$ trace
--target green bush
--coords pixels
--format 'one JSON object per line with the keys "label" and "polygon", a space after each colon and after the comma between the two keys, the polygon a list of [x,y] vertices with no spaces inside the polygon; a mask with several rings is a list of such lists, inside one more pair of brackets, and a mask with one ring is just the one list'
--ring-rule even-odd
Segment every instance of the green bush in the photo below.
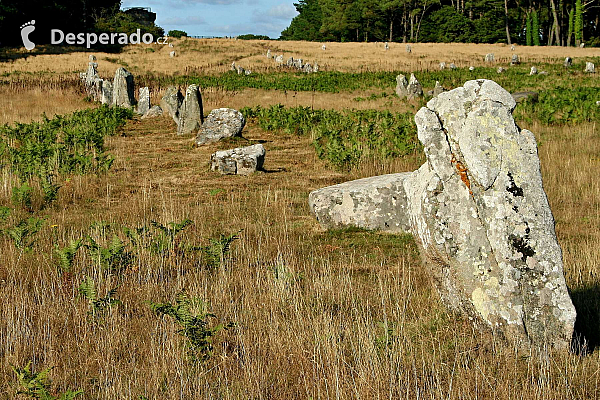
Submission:
{"label": "green bush", "polygon": [[171,30],[169,31],[167,36],[175,38],[187,37],[188,36],[187,32],[180,30]]}

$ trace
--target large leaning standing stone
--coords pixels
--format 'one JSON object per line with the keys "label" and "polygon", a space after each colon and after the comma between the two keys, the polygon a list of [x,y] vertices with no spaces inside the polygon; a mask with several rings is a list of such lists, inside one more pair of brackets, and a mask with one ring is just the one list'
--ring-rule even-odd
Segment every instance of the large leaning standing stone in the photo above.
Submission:
{"label": "large leaning standing stone", "polygon": [[312,213],[323,227],[330,229],[341,228],[351,226],[367,229],[378,230],[397,233],[410,231],[410,222],[408,218],[407,200],[404,188],[404,180],[412,173],[402,173],[392,174],[360,179],[324,188],[311,192],[309,196],[309,206]]}
{"label": "large leaning standing stone", "polygon": [[223,174],[249,175],[263,168],[265,154],[265,150],[262,144],[257,144],[255,145],[223,151],[218,151],[211,155],[211,169],[214,171],[218,171]]}
{"label": "large leaning standing stone", "polygon": [[245,124],[245,120],[242,114],[238,110],[227,108],[219,108],[211,111],[206,120],[200,129],[196,138],[197,145],[202,145],[216,142],[222,139],[235,136],[240,136]]}
{"label": "large leaning standing stone", "polygon": [[183,96],[178,88],[174,86],[169,86],[165,92],[160,102],[161,108],[171,116],[175,122],[175,123],[179,124],[179,112],[184,99]]}
{"label": "large leaning standing stone", "polygon": [[202,100],[201,94],[197,85],[193,84],[188,86],[185,97],[179,111],[178,126],[178,135],[190,134],[197,131],[200,127],[204,120]]}
{"label": "large leaning standing stone", "polygon": [[116,70],[113,82],[112,105],[128,108],[131,107],[135,104],[134,89],[134,80],[132,74],[122,67],[121,67]]}
{"label": "large leaning standing stone", "polygon": [[543,186],[535,136],[531,132],[516,125],[511,114],[516,104],[510,94],[492,80],[467,81],[464,86],[441,94],[427,103],[415,116],[419,140],[423,143],[428,162],[405,180],[412,231],[418,242],[430,273],[446,305],[490,327],[510,342],[520,345],[533,344],[542,348],[546,344],[567,349],[571,342],[576,313],[568,292],[563,272],[562,253],[555,234],[554,221]]}

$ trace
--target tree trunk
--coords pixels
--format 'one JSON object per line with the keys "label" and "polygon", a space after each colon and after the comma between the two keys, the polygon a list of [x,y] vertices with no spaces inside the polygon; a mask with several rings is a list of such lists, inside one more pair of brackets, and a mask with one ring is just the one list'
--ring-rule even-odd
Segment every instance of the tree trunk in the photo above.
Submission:
{"label": "tree trunk", "polygon": [[504,0],[505,12],[505,26],[507,38],[507,42],[509,46],[510,45],[512,44],[511,41],[509,28],[508,15],[508,0]]}
{"label": "tree trunk", "polygon": [[551,7],[554,20],[554,25],[553,23],[554,29],[554,33],[558,45],[561,45],[560,41],[560,37],[559,22],[556,10],[555,0],[551,0]]}
{"label": "tree trunk", "polygon": [[391,19],[390,19],[389,36],[389,40],[391,43],[393,36],[393,15]]}

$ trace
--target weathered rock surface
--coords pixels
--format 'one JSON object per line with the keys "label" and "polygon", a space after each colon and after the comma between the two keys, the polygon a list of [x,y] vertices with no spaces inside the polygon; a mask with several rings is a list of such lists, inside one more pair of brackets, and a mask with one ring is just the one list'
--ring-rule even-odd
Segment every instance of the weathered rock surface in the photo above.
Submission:
{"label": "weathered rock surface", "polygon": [[398,97],[402,99],[408,96],[408,91],[407,89],[408,85],[408,81],[404,75],[401,74],[396,77],[396,81],[397,83],[395,91]]}
{"label": "weathered rock surface", "polygon": [[410,232],[410,225],[406,193],[404,189],[404,180],[412,174],[410,172],[384,175],[356,180],[328,187],[311,192],[309,196],[309,207],[321,225],[329,229],[340,228],[352,226],[368,229],[392,232]]}
{"label": "weathered rock surface", "polygon": [[583,72],[590,73],[595,73],[595,65],[591,62],[586,62],[586,64],[585,71]]}
{"label": "weathered rock surface", "polygon": [[530,70],[529,76],[530,75],[536,75],[538,72],[537,68],[534,66],[532,66]]}
{"label": "weathered rock surface", "polygon": [[262,144],[257,144],[255,145],[232,149],[233,150],[218,151],[211,155],[211,169],[214,171],[218,171],[223,174],[249,175],[263,168],[265,154],[266,152]]}
{"label": "weathered rock surface", "polygon": [[416,79],[415,75],[411,73],[411,74],[407,88],[408,94],[408,98],[411,99],[418,97],[422,97],[423,95],[423,90],[421,85],[417,79]]}
{"label": "weathered rock surface", "polygon": [[160,116],[163,114],[163,111],[161,107],[157,105],[156,105],[152,107],[141,117],[141,119],[152,118]]}
{"label": "weathered rock surface", "polygon": [[513,54],[511,58],[511,60],[510,64],[512,65],[516,65],[520,64],[520,60],[518,55],[517,54]]}
{"label": "weathered rock surface", "polygon": [[495,60],[495,58],[494,53],[490,53],[486,54],[485,58],[485,62],[494,62]]}
{"label": "weathered rock surface", "polygon": [[566,68],[570,68],[572,65],[572,58],[570,57],[566,57],[564,62],[563,65]]}
{"label": "weathered rock surface", "polygon": [[185,97],[179,111],[178,126],[177,134],[180,135],[188,134],[197,132],[204,120],[203,113],[202,97],[199,89],[197,85],[193,84],[188,86]]}
{"label": "weathered rock surface", "polygon": [[149,89],[148,87],[144,87],[139,89],[139,95],[137,107],[137,110],[136,110],[138,114],[143,115],[147,113],[151,106],[150,101],[150,94]]}
{"label": "weathered rock surface", "polygon": [[133,75],[124,68],[120,67],[116,71],[113,83],[113,105],[127,108],[131,107],[135,104],[134,89],[134,82]]}
{"label": "weathered rock surface", "polygon": [[113,104],[113,85],[111,81],[104,81],[102,87],[102,91],[101,98],[100,100],[102,104],[111,105]]}
{"label": "weathered rock surface", "polygon": [[406,46],[406,51],[409,55],[412,51],[412,49],[410,45],[408,43]]}
{"label": "weathered rock surface", "polygon": [[[543,186],[535,136],[529,131],[518,127],[511,116],[516,103],[510,94],[494,82],[487,80],[467,81],[464,86],[442,94],[431,100],[415,116],[419,139],[423,144],[427,162],[415,172],[402,175],[403,187],[392,193],[405,207],[395,207],[396,215],[389,215],[388,226],[402,227],[409,221],[409,228],[417,240],[428,271],[443,300],[451,309],[465,314],[479,326],[487,326],[510,343],[521,346],[570,348],[576,313],[568,292],[563,272],[562,255],[554,230],[554,221]],[[364,193],[376,193],[378,183],[371,185],[363,180],[322,189],[309,196],[311,207],[324,226],[358,226],[372,215],[385,214],[377,210],[376,195],[358,195]],[[379,199],[379,203],[389,211],[391,200]],[[392,231],[384,226],[381,230]]]}
{"label": "weathered rock surface", "polygon": [[439,67],[440,70],[444,70],[446,67],[446,63],[444,62],[440,62]]}
{"label": "weathered rock surface", "polygon": [[172,117],[176,124],[179,124],[179,112],[184,99],[183,95],[181,93],[178,88],[174,86],[169,86],[161,100],[160,105],[164,112],[165,112]]}
{"label": "weathered rock surface", "polygon": [[197,145],[202,145],[216,142],[222,139],[235,136],[240,136],[245,124],[245,119],[239,111],[228,108],[219,108],[211,111],[200,129],[196,138]]}

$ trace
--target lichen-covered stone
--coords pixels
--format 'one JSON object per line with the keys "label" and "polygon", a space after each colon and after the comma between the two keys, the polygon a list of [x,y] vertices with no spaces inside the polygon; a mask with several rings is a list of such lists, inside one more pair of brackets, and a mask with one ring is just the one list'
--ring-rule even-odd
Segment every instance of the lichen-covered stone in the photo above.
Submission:
{"label": "lichen-covered stone", "polygon": [[516,104],[512,96],[492,80],[467,81],[464,86],[439,95],[415,115],[419,137],[427,157],[427,163],[405,180],[405,186],[412,230],[420,246],[430,273],[446,304],[491,328],[510,342],[520,345],[551,346],[568,348],[571,342],[576,313],[568,293],[563,273],[562,254],[554,231],[554,221],[543,186],[535,137],[532,133],[517,126],[511,114]]}
{"label": "lichen-covered stone", "polygon": [[330,229],[352,226],[367,229],[378,230],[397,233],[410,231],[410,222],[408,218],[407,200],[404,188],[404,180],[412,173],[397,173],[356,180],[316,190],[309,194],[309,205],[312,213],[323,227]]}
{"label": "lichen-covered stone", "polygon": [[163,111],[161,107],[157,105],[156,105],[152,107],[140,118],[143,119],[152,118],[160,116],[163,114]]}
{"label": "lichen-covered stone", "polygon": [[144,87],[139,89],[139,95],[137,107],[137,110],[136,110],[138,114],[143,115],[147,113],[151,106],[150,101],[150,94],[149,89],[148,87]]}
{"label": "lichen-covered stone", "polygon": [[486,62],[490,63],[495,61],[495,58],[494,53],[487,53],[485,57],[485,62]]}
{"label": "lichen-covered stone", "polygon": [[249,175],[263,168],[265,154],[266,152],[262,144],[256,144],[256,145],[215,152],[211,157],[211,169],[214,171],[218,171],[222,174]]}
{"label": "lichen-covered stone", "polygon": [[518,55],[517,54],[513,54],[511,58],[511,60],[510,64],[512,65],[516,65],[520,64],[520,60]]}
{"label": "lichen-covered stone", "polygon": [[537,67],[533,66],[532,66],[530,70],[530,73],[528,74],[532,75],[536,75],[538,72]]}
{"label": "lichen-covered stone", "polygon": [[177,134],[180,135],[188,134],[197,132],[204,120],[203,111],[202,97],[198,86],[194,84],[188,86],[184,100],[179,111],[179,121]]}
{"label": "lichen-covered stone", "polygon": [[133,75],[124,68],[120,66],[116,71],[113,83],[112,105],[129,108],[135,104],[134,89],[134,80]]}
{"label": "lichen-covered stone", "polygon": [[216,142],[225,138],[236,136],[240,136],[245,124],[245,119],[241,113],[235,109],[225,108],[219,108],[211,111],[200,129],[196,138],[197,145],[202,145]]}
{"label": "lichen-covered stone", "polygon": [[396,81],[397,83],[395,91],[398,97],[402,99],[408,96],[408,91],[407,89],[408,85],[408,81],[404,75],[401,74],[396,77]]}
{"label": "lichen-covered stone", "polygon": [[113,86],[111,81],[104,81],[102,85],[101,99],[100,100],[102,104],[111,105],[112,105],[113,101]]}
{"label": "lichen-covered stone", "polygon": [[422,97],[423,95],[423,90],[421,85],[417,79],[416,79],[415,75],[411,73],[407,88],[408,94],[408,98],[411,99],[418,97]]}
{"label": "lichen-covered stone", "polygon": [[595,73],[595,65],[591,62],[586,62],[586,64],[585,71],[583,72],[590,73]]}
{"label": "lichen-covered stone", "polygon": [[164,112],[165,112],[172,117],[176,124],[179,124],[179,112],[184,99],[184,98],[180,91],[177,87],[173,86],[169,86],[165,92],[160,102],[160,105]]}

